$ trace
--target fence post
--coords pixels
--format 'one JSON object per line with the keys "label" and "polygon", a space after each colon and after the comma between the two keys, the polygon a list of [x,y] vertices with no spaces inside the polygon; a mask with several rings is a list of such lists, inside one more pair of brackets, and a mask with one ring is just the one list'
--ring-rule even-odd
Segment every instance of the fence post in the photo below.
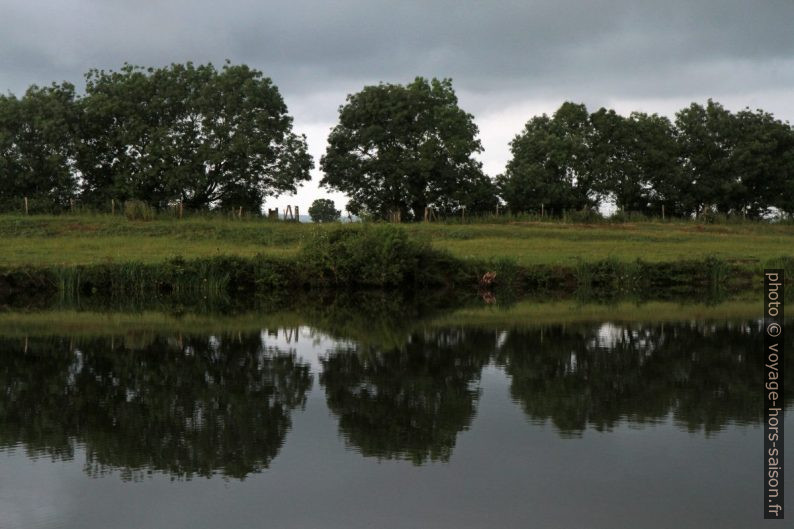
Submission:
{"label": "fence post", "polygon": [[294,209],[295,213],[295,217],[294,217],[296,222],[300,222],[299,215],[299,206],[296,205]]}
{"label": "fence post", "polygon": [[665,219],[665,207],[663,203],[661,207],[662,220],[664,221]]}
{"label": "fence post", "polygon": [[28,215],[29,212],[28,199],[27,197],[24,197],[24,205],[25,215]]}

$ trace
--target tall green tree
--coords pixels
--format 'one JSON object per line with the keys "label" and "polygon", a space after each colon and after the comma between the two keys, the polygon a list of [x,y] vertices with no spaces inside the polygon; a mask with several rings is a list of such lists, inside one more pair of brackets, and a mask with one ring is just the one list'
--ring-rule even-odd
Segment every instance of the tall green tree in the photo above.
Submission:
{"label": "tall green tree", "polygon": [[705,107],[695,103],[676,113],[676,124],[679,134],[679,141],[682,151],[684,168],[689,174],[689,178],[692,184],[692,196],[695,202],[694,207],[696,215],[712,209],[727,213],[730,208],[727,197],[736,191],[732,188],[736,181],[731,161],[731,155],[736,137],[735,129],[736,123],[731,113],[718,103],[709,100]]}
{"label": "tall green tree", "polygon": [[31,86],[20,99],[12,95],[0,96],[0,200],[7,208],[10,203],[21,204],[22,197],[28,197],[43,211],[52,212],[67,206],[76,191],[76,181],[74,169],[75,135],[77,112],[74,86],[68,83],[45,87]]}
{"label": "tall green tree", "polygon": [[666,117],[636,112],[625,118],[612,110],[602,108],[590,115],[592,130],[592,167],[594,187],[605,197],[611,197],[620,210],[655,215],[659,214],[663,205],[668,215],[684,215],[690,212],[692,206],[687,195],[690,190],[684,174],[680,169],[679,150],[673,125]]}
{"label": "tall green tree", "polygon": [[219,72],[210,64],[197,66],[187,64],[147,70],[127,64],[119,71],[90,71],[86,77],[86,97],[82,100],[83,122],[79,167],[83,176],[83,193],[87,200],[105,201],[111,198],[136,198],[160,207],[179,200],[193,208],[229,206],[258,210],[265,196],[296,190],[301,181],[309,180],[312,161],[307,152],[305,138],[292,133],[292,119],[278,90],[263,74],[244,65],[226,64]]}
{"label": "tall green tree", "polygon": [[746,109],[735,114],[710,99],[705,107],[694,103],[677,114],[676,124],[679,130],[679,140],[685,159],[685,167],[690,173],[693,184],[692,195],[697,202],[698,213],[710,209],[727,214],[744,214],[753,218],[763,217],[774,206],[791,212],[791,205],[785,206],[787,183],[794,177],[792,128],[765,112]]}
{"label": "tall green tree", "polygon": [[794,197],[791,193],[794,187],[794,130],[787,124],[775,119],[772,115],[761,110],[753,111],[746,109],[735,114],[737,136],[731,155],[731,161],[734,179],[725,209],[735,212],[741,210],[750,218],[761,218],[770,212],[770,208],[775,207],[789,214],[794,213]]}
{"label": "tall green tree", "polygon": [[[453,210],[465,205],[470,192],[482,190],[485,182],[480,163],[472,157],[483,149],[477,137],[478,131],[471,115],[460,108],[450,80],[429,80],[419,77],[409,85],[385,84],[365,87],[362,91],[348,96],[346,104],[340,108],[339,121],[329,136],[327,150],[320,163],[325,175],[320,183],[325,187],[347,193],[351,198],[348,208],[350,212],[385,218],[393,211],[399,211],[404,219],[421,219],[427,206]],[[480,202],[471,202],[470,206],[479,208]]]}
{"label": "tall green tree", "polygon": [[592,140],[592,130],[586,105],[564,102],[551,118],[546,115],[533,117],[526,125],[522,133],[515,137],[511,144],[512,157],[507,166],[505,173],[497,178],[500,193],[510,209],[516,212],[540,212],[542,208],[551,215],[560,215],[563,211],[597,207],[598,195],[592,170],[592,154],[590,148]]}

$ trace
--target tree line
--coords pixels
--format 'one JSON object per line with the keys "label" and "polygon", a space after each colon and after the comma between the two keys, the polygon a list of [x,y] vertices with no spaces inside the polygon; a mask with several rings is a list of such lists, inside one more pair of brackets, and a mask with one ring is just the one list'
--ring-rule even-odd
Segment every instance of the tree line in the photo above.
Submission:
{"label": "tree line", "polygon": [[307,151],[305,138],[292,132],[292,119],[276,86],[260,72],[243,65],[226,64],[219,72],[211,64],[199,66],[188,64],[155,69],[126,65],[119,71],[90,70],[86,75],[85,94],[78,96],[73,85],[64,83],[42,88],[33,85],[20,99],[12,95],[0,96],[0,201],[19,200],[20,196],[32,197],[54,210],[65,208],[75,198],[90,206],[105,207],[112,200],[137,199],[159,209],[179,202],[188,208],[239,207],[259,211],[266,196],[295,190],[301,182],[309,180],[313,162]]}
{"label": "tree line", "polygon": [[[705,105],[694,103],[676,113],[674,120],[637,111],[625,117],[605,107],[591,113],[584,105],[566,101],[551,115],[533,116],[511,143],[511,157],[504,172],[492,180],[475,157],[483,151],[473,116],[461,109],[450,80],[418,78],[406,85],[381,83],[349,95],[329,136],[326,152],[320,161],[322,187],[349,195],[348,212],[367,217],[418,220],[428,215],[483,214],[505,207],[512,212],[560,216],[567,211],[596,210],[607,202],[624,212],[682,217],[713,213],[761,218],[775,211],[794,215],[794,128],[762,110],[732,112],[710,99]],[[228,63],[221,68],[187,63],[152,69],[126,65],[118,71],[90,70],[82,95],[69,83],[30,87],[22,97],[0,94],[0,209],[17,209],[21,197],[29,197],[44,211],[61,211],[75,201],[104,210],[112,200],[139,200],[159,209],[179,204],[192,209],[242,208],[258,214],[267,197],[297,190],[314,166],[304,136],[295,133],[283,98],[273,82],[256,69]]]}

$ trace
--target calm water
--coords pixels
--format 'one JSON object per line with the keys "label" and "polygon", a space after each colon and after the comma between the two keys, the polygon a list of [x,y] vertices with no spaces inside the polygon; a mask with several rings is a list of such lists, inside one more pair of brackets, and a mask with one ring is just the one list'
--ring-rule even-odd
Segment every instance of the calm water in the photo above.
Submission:
{"label": "calm water", "polygon": [[[218,528],[222,527],[359,528],[748,528],[769,526],[762,521],[761,338],[758,321],[695,321],[683,323],[613,324],[608,322],[504,329],[432,328],[391,337],[390,343],[331,337],[309,327],[202,335],[127,333],[97,337],[73,336],[0,338],[0,518],[1,528]],[[794,428],[789,418],[787,448],[791,449]],[[794,486],[789,479],[787,501],[791,507]]]}

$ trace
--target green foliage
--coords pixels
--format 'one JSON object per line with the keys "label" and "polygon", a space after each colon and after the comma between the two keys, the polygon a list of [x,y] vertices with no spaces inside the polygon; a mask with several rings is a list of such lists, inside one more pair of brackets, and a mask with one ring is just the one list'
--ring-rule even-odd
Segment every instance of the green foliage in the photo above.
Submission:
{"label": "green foliage", "polygon": [[512,211],[541,213],[560,217],[564,212],[592,207],[596,204],[592,175],[589,145],[591,132],[586,106],[565,102],[550,119],[546,114],[533,118],[526,125],[524,131],[511,142],[512,159],[508,163],[505,173],[497,178],[500,194]]}
{"label": "green foliage", "polygon": [[306,149],[306,138],[292,133],[292,119],[277,88],[260,72],[243,65],[226,64],[219,72],[211,64],[195,66],[191,63],[146,69],[126,64],[120,71],[90,70],[86,76],[85,96],[77,97],[73,86],[66,83],[45,88],[32,86],[20,100],[13,96],[0,96],[0,207],[18,203],[24,197],[48,202],[47,213],[63,211],[76,196],[79,175],[81,202],[105,211],[112,198],[120,202],[133,198],[161,208],[180,201],[190,209],[239,208],[258,213],[265,197],[283,192],[294,192],[300,183],[308,179],[313,162]]}
{"label": "green foliage", "polygon": [[533,118],[511,144],[512,156],[503,175],[496,178],[500,194],[512,212],[562,216],[563,211],[588,209],[611,200],[620,211],[655,216],[684,217],[719,214],[759,219],[769,215],[773,208],[791,216],[794,205],[794,129],[760,110],[754,112],[747,109],[733,114],[710,99],[705,107],[694,103],[677,114],[675,124],[663,117],[634,112],[628,118],[603,108],[589,115],[584,105],[565,102],[551,118],[545,115]]}
{"label": "green foliage", "polygon": [[477,208],[495,206],[494,192],[483,194],[491,182],[482,173],[481,164],[472,157],[482,150],[473,116],[460,109],[450,80],[427,80],[420,77],[408,85],[384,84],[366,87],[359,92],[348,96],[347,103],[340,108],[339,123],[330,134],[326,153],[320,161],[325,175],[320,183],[326,187],[346,193],[352,198],[347,207],[352,213],[386,219],[395,212],[399,212],[403,220],[422,219],[426,206],[445,211],[455,211],[464,205],[471,214]]}
{"label": "green foliage", "polygon": [[392,287],[406,285],[440,285],[451,281],[465,273],[462,263],[431,247],[429,243],[410,236],[406,230],[390,225],[341,226],[330,230],[316,230],[304,245],[298,258],[306,272],[306,281],[312,284],[379,287]]}
{"label": "green foliage", "polygon": [[794,133],[789,125],[774,119],[771,115],[760,110],[753,112],[748,109],[733,114],[710,99],[705,107],[694,103],[677,114],[676,123],[684,158],[694,183],[691,192],[697,214],[713,210],[725,214],[741,214],[760,219],[772,205],[790,214],[794,209],[794,202],[791,202],[790,183],[794,178]]}
{"label": "green foliage", "polygon": [[154,209],[150,206],[139,200],[132,200],[124,201],[124,215],[129,220],[139,220],[148,221],[153,219],[155,215]]}
{"label": "green foliage", "polygon": [[83,146],[77,163],[83,175],[85,199],[103,201],[113,198],[137,198],[159,206],[181,200],[188,208],[207,208],[216,204],[258,211],[265,195],[296,190],[297,183],[308,179],[312,161],[306,151],[305,138],[293,135],[291,118],[277,88],[260,72],[243,65],[226,65],[218,72],[211,64],[195,66],[188,64],[145,69],[126,64],[119,72],[91,71],[86,75],[86,97],[80,102],[83,113]]}
{"label": "green foliage", "polygon": [[308,210],[308,212],[313,222],[320,223],[326,222],[325,223],[337,221],[341,215],[341,211],[336,209],[333,200],[329,199],[321,198],[313,201]]}
{"label": "green foliage", "polygon": [[[77,185],[74,171],[78,112],[76,107],[74,86],[65,83],[48,87],[31,86],[21,99],[8,95],[0,95],[0,207],[4,210],[21,210],[23,197],[29,198],[29,211],[59,212],[68,208],[70,201],[75,195]],[[30,209],[33,204],[39,207]]]}

